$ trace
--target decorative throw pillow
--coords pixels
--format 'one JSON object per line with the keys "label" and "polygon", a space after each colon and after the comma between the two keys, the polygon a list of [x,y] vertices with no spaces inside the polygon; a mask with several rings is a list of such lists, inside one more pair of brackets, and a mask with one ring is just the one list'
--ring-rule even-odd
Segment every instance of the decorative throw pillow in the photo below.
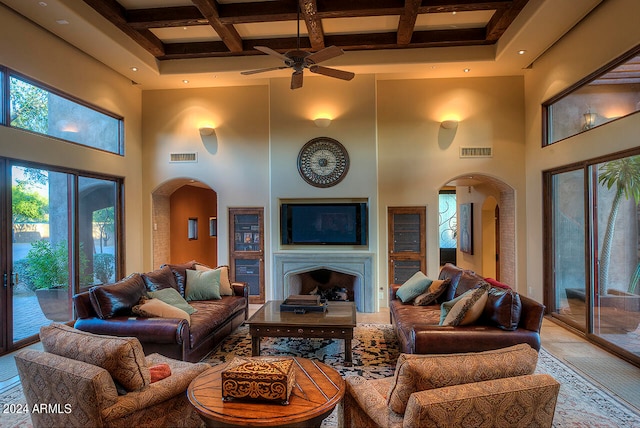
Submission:
{"label": "decorative throw pillow", "polygon": [[160,267],[168,266],[171,270],[175,277],[178,288],[179,293],[184,296],[185,292],[186,282],[186,270],[195,268],[196,261],[194,260],[181,264],[165,264]]}
{"label": "decorative throw pillow", "polygon": [[40,328],[40,334],[41,342],[45,351],[68,358],[101,367],[107,371],[115,381],[119,383],[128,391],[136,391],[150,384],[150,376],[142,346],[137,338],[129,337],[119,337],[103,335],[97,335],[72,328],[64,324],[54,323]]}
{"label": "decorative throw pillow", "polygon": [[112,317],[131,314],[131,309],[139,302],[140,298],[146,295],[146,289],[141,274],[135,273],[113,284],[96,286],[92,287],[89,291],[89,295],[91,303],[97,315],[102,319],[112,318]]}
{"label": "decorative throw pillow", "polygon": [[149,367],[151,378],[151,384],[168,377],[171,376],[171,370],[170,366],[166,363],[160,363]]}
{"label": "decorative throw pillow", "polygon": [[403,284],[398,289],[396,292],[396,297],[400,299],[404,303],[410,302],[418,296],[426,291],[433,281],[425,276],[426,275],[420,271],[418,271]]}
{"label": "decorative throw pillow", "polygon": [[[220,296],[230,296],[234,295],[232,285],[230,281],[229,272],[229,265],[221,265],[212,270],[220,270]],[[204,265],[198,263],[195,265],[195,269],[205,271],[212,269]]]}
{"label": "decorative throw pillow", "polygon": [[220,270],[201,271],[195,270],[187,270],[187,280],[185,294],[186,301],[199,300],[221,299],[220,290]]}
{"label": "decorative throw pillow", "polygon": [[185,319],[190,325],[190,315],[183,310],[164,302],[157,298],[153,298],[149,299],[143,298],[140,304],[134,307],[133,312],[138,315],[143,317],[152,318],[158,317],[160,318]]}
{"label": "decorative throw pillow", "polygon": [[451,301],[441,304],[441,318],[440,325],[445,326],[449,326],[468,325],[474,323],[482,315],[487,299],[488,290],[490,286],[488,283],[483,283],[477,288],[469,290]]}
{"label": "decorative throw pillow", "polygon": [[485,281],[494,287],[510,290],[512,289],[509,285],[504,283],[500,282],[493,278],[484,278]]}
{"label": "decorative throw pillow", "polygon": [[147,290],[152,292],[168,288],[172,288],[178,291],[178,285],[175,277],[170,267],[165,264],[163,267],[154,271],[142,274],[142,277],[145,283]]}
{"label": "decorative throw pillow", "polygon": [[512,331],[517,329],[520,320],[522,308],[521,300],[518,293],[511,289],[506,289],[491,287],[488,292],[488,298],[483,311],[482,318],[484,322],[490,325],[495,325],[503,330]]}
{"label": "decorative throw pillow", "polygon": [[424,306],[429,305],[437,301],[437,298],[441,296],[450,284],[450,279],[444,280],[434,280],[425,292],[416,297],[414,301],[414,305],[420,306]]}
{"label": "decorative throw pillow", "polygon": [[156,291],[150,292],[148,293],[151,298],[156,298],[170,305],[181,309],[190,315],[196,312],[198,310],[193,307],[180,295],[178,291],[172,288],[167,288]]}

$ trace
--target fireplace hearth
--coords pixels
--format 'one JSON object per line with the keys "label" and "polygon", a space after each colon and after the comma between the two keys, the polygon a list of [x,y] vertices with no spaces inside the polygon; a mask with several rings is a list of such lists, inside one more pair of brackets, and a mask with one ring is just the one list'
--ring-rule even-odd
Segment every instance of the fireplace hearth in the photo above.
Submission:
{"label": "fireplace hearth", "polygon": [[376,312],[376,289],[373,279],[373,254],[357,252],[282,252],[274,254],[274,288],[275,299],[282,300],[292,294],[307,294],[311,292],[317,287],[318,291],[322,291],[345,288],[348,300],[355,302],[357,310],[361,312]]}

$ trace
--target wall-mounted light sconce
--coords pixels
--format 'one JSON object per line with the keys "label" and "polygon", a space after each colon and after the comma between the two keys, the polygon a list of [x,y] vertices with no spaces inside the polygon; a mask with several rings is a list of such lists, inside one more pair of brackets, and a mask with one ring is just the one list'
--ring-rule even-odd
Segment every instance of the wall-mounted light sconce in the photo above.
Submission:
{"label": "wall-mounted light sconce", "polygon": [[215,134],[215,129],[212,127],[200,127],[199,130],[201,136],[211,136]]}
{"label": "wall-mounted light sconce", "polygon": [[314,119],[314,122],[316,126],[322,128],[326,128],[331,124],[332,120],[332,119],[324,117],[322,118],[318,118]]}
{"label": "wall-mounted light sconce", "polygon": [[596,113],[592,113],[589,109],[583,116],[584,116],[584,129],[587,130],[592,128],[595,126],[596,118]]}
{"label": "wall-mounted light sconce", "polygon": [[446,120],[442,122],[441,123],[441,127],[445,129],[456,129],[458,126],[458,121],[456,120]]}

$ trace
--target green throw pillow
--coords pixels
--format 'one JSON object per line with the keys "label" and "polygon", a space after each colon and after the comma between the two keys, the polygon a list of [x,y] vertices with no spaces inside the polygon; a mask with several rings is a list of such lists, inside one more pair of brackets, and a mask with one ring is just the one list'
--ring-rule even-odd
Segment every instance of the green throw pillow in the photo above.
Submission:
{"label": "green throw pillow", "polygon": [[158,299],[168,304],[183,310],[190,315],[198,311],[188,303],[180,294],[176,289],[172,288],[165,288],[157,291],[149,292],[148,293],[150,297]]}
{"label": "green throw pillow", "polygon": [[187,269],[187,277],[185,295],[187,301],[202,300],[221,299],[220,290],[220,270],[202,271]]}
{"label": "green throw pillow", "polygon": [[425,276],[421,271],[418,271],[403,284],[396,292],[396,296],[404,303],[410,302],[418,296],[426,291],[433,281]]}

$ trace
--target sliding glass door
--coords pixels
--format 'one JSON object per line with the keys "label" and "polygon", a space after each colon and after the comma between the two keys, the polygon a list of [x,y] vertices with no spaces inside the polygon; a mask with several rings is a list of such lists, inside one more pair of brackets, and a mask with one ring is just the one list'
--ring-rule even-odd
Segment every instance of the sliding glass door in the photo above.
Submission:
{"label": "sliding glass door", "polygon": [[0,159],[3,175],[2,189],[7,189],[0,205],[0,227],[3,239],[1,259],[4,282],[1,305],[2,319],[2,353],[35,340],[41,326],[56,322],[68,322],[74,319],[72,295],[95,284],[113,281],[118,277],[119,258],[120,202],[121,182],[117,179],[89,176],[72,171],[56,171],[43,166]]}
{"label": "sliding glass door", "polygon": [[546,257],[548,269],[547,276],[552,285],[548,298],[553,315],[585,333],[592,339],[629,358],[640,361],[640,154],[633,153],[586,162],[569,169],[552,171],[545,174],[546,185],[547,219],[546,231],[549,245]]}

